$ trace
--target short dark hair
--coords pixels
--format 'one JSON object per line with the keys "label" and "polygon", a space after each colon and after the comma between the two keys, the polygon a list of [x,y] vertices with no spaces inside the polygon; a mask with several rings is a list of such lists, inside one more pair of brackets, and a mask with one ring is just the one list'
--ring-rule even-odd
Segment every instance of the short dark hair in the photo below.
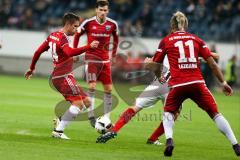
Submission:
{"label": "short dark hair", "polygon": [[79,21],[80,19],[78,18],[80,17],[75,14],[70,12],[66,13],[65,13],[62,20],[63,26],[67,23],[73,24],[75,21]]}
{"label": "short dark hair", "polygon": [[108,6],[109,8],[109,4],[108,0],[97,0],[96,4],[96,8],[101,7]]}

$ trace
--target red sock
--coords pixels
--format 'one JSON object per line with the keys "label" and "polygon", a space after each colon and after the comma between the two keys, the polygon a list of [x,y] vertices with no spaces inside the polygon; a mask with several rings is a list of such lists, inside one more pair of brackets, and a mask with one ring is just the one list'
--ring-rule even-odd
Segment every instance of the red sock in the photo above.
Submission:
{"label": "red sock", "polygon": [[164,129],[162,121],[161,124],[157,127],[159,128],[154,129],[156,130],[154,131],[149,139],[149,140],[154,141],[155,141],[164,133]]}
{"label": "red sock", "polygon": [[131,108],[129,108],[125,111],[124,111],[120,117],[115,124],[115,125],[112,130],[112,131],[117,132],[127,123],[128,123],[135,114],[135,111]]}

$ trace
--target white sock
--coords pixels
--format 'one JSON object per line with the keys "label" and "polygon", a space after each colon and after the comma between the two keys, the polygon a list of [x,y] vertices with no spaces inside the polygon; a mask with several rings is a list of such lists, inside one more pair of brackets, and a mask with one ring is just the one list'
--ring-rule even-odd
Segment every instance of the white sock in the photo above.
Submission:
{"label": "white sock", "polygon": [[61,118],[61,120],[59,124],[56,128],[57,131],[64,131],[64,130],[69,123],[74,120],[81,111],[77,106],[71,105],[70,107],[64,114]]}
{"label": "white sock", "polygon": [[214,119],[215,122],[218,128],[227,138],[231,143],[233,145],[237,144],[238,143],[236,138],[231,128],[231,127],[226,119],[220,114],[219,114],[215,116]]}
{"label": "white sock", "polygon": [[174,115],[172,113],[168,112],[164,112],[163,117],[163,123],[165,135],[166,139],[173,138],[173,133],[174,119]]}
{"label": "white sock", "polygon": [[94,112],[93,109],[94,111],[94,107],[95,97],[94,99],[95,95],[95,91],[88,91],[89,98],[90,102],[90,105],[88,109],[88,118],[93,117],[94,117]]}
{"label": "white sock", "polygon": [[104,93],[104,116],[108,116],[106,117],[110,118],[110,114],[112,107],[112,94],[110,93]]}

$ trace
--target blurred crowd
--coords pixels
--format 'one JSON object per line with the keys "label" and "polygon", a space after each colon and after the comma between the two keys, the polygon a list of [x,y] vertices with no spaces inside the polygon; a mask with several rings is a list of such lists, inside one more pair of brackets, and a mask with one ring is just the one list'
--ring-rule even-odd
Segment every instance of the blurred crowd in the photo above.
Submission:
{"label": "blurred crowd", "polygon": [[[240,0],[143,0],[110,0],[111,9],[109,16],[110,17],[118,21],[121,35],[124,36],[149,37],[162,37],[169,33],[169,20],[175,10],[180,10],[185,12],[189,19],[189,23],[190,25],[189,30],[198,35],[205,40],[230,41],[228,40],[236,41],[240,36]],[[96,0],[0,0],[0,27],[3,28],[22,29],[27,30],[45,30],[51,27],[56,27],[61,25],[61,18],[64,12],[71,11],[79,14],[84,18],[90,17],[94,15],[95,4]]]}
{"label": "blurred crowd", "polygon": [[[235,41],[240,38],[240,30],[239,32],[240,24],[240,0],[177,0],[148,0],[144,5],[143,9],[141,10],[139,20],[141,21],[144,32],[143,33],[144,36],[156,36],[161,37],[166,35],[169,31],[169,20],[175,10],[180,10],[184,12],[188,16],[189,20],[189,30],[202,38],[206,40],[223,40],[228,41],[230,40]],[[150,26],[152,27],[145,27]]]}

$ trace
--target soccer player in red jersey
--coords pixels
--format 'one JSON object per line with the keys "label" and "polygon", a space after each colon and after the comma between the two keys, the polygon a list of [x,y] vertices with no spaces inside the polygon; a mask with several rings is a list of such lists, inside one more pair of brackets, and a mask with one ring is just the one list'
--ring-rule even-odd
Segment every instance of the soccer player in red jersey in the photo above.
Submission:
{"label": "soccer player in red jersey", "polygon": [[[217,57],[215,53],[211,53],[203,41],[196,36],[186,32],[185,31],[188,25],[187,19],[183,13],[178,12],[173,15],[171,22],[171,34],[162,40],[156,53],[152,61],[162,64],[165,55],[167,55],[170,66],[170,74],[171,76],[169,81],[170,91],[167,96],[165,102],[163,124],[160,125],[152,135],[155,138],[162,134],[164,131],[167,139],[166,148],[164,152],[165,156],[171,156],[174,147],[172,137],[173,132],[172,129],[176,116],[179,112],[182,102],[188,98],[189,98],[196,102],[202,109],[206,111],[215,122],[220,131],[226,136],[233,146],[235,152],[239,157],[240,153],[240,147],[228,122],[218,111],[216,103],[212,95],[206,86],[201,74],[198,57],[203,57],[212,69],[213,72],[222,84],[223,90],[226,95],[232,95],[232,88],[226,83],[219,68],[213,59],[213,57]],[[110,139],[114,138],[119,129],[124,125],[135,115],[135,111],[131,108],[128,108],[118,120],[111,132],[108,132],[97,139],[97,143],[104,143]],[[151,62],[149,67],[153,68],[157,72],[162,72],[157,71],[161,65],[157,65]],[[164,124],[164,130],[162,129]]]}
{"label": "soccer player in red jersey", "polygon": [[[99,143],[105,143],[111,139],[116,137],[118,133],[122,128],[124,126],[139,112],[143,109],[146,108],[153,106],[157,101],[162,100],[163,104],[165,101],[165,99],[168,94],[170,89],[169,88],[167,83],[170,77],[169,66],[167,58],[166,57],[163,64],[164,66],[164,71],[160,72],[160,70],[160,66],[156,66],[158,67],[157,73],[156,71],[155,74],[156,75],[155,79],[150,85],[146,87],[142,93],[136,98],[135,105],[129,107],[124,111],[116,122],[113,128],[106,133],[98,137],[96,142]],[[161,123],[154,131],[148,139],[146,144],[158,145],[162,145],[158,139],[164,132],[163,124],[161,121]],[[147,70],[148,68],[152,71],[151,66],[153,62],[153,58],[146,58],[144,62],[144,65]],[[220,57],[215,53],[211,52],[211,54],[214,58],[216,60]],[[158,75],[161,73],[162,77]],[[177,116],[175,116],[176,120]]]}
{"label": "soccer player in red jersey", "polygon": [[61,118],[61,120],[52,133],[52,136],[56,138],[69,139],[63,132],[66,126],[80,113],[86,108],[90,107],[90,102],[86,95],[77,83],[73,76],[73,57],[83,53],[89,50],[97,47],[99,42],[97,41],[93,41],[88,45],[78,48],[70,48],[69,43],[68,36],[71,36],[75,34],[80,24],[79,17],[72,13],[66,13],[63,17],[63,27],[61,30],[51,33],[43,43],[39,47],[35,52],[29,69],[26,71],[25,76],[27,80],[32,76],[35,69],[35,66],[38,60],[42,53],[48,50],[52,56],[52,60],[54,65],[54,69],[52,73],[51,79],[54,87],[65,97],[66,101],[72,102],[70,108],[65,112]]}
{"label": "soccer player in red jersey", "polygon": [[231,87],[227,83],[224,79],[223,75],[220,69],[216,63],[213,59],[209,50],[204,41],[203,41],[198,37],[185,31],[188,26],[188,19],[183,13],[178,11],[172,17],[170,21],[171,29],[171,34],[162,39],[159,45],[159,47],[153,59],[154,62],[162,64],[164,57],[167,56],[169,61],[171,78],[168,83],[171,89],[169,93],[166,98],[164,108],[163,123],[166,139],[166,147],[164,153],[165,156],[171,156],[174,148],[173,139],[173,130],[174,120],[175,116],[184,100],[189,98],[199,105],[199,107],[208,113],[208,114],[213,120],[216,124],[219,130],[225,135],[232,145],[235,152],[240,157],[240,147],[236,138],[228,122],[221,113],[219,113],[217,105],[213,96],[207,88],[202,76],[198,59],[198,57],[203,57],[206,61],[221,84],[224,92],[226,96],[231,96],[233,92]]}
{"label": "soccer player in red jersey", "polygon": [[[86,32],[88,42],[95,40],[99,41],[99,45],[96,49],[87,51],[85,57],[85,58],[88,63],[86,67],[86,78],[88,83],[89,91],[89,97],[91,102],[91,106],[89,108],[89,118],[90,122],[93,127],[95,126],[95,118],[93,110],[94,108],[94,99],[95,95],[96,81],[101,81],[103,85],[104,91],[104,114],[110,118],[110,113],[112,106],[112,97],[111,93],[112,89],[111,66],[110,58],[109,53],[109,49],[112,45],[112,60],[115,61],[115,59],[118,43],[118,27],[117,22],[107,17],[109,10],[109,2],[106,0],[100,0],[96,2],[96,16],[85,20],[78,29],[78,31],[75,35],[73,44],[74,48],[78,46],[79,38]],[[113,35],[113,45],[110,44],[110,39]]]}

